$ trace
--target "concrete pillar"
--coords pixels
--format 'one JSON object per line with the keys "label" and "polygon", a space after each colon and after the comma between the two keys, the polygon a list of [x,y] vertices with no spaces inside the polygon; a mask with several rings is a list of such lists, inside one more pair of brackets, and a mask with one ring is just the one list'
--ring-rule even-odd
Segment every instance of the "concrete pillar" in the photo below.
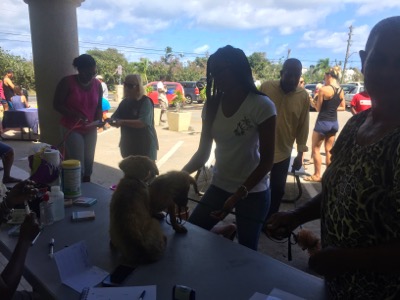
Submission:
{"label": "concrete pillar", "polygon": [[58,145],[62,141],[62,137],[59,124],[60,116],[53,108],[53,100],[56,87],[61,78],[67,75],[76,73],[72,63],[73,59],[79,55],[79,50],[76,9],[85,0],[23,0],[29,5],[29,10],[33,58],[35,74],[40,132],[40,141],[54,145]]}

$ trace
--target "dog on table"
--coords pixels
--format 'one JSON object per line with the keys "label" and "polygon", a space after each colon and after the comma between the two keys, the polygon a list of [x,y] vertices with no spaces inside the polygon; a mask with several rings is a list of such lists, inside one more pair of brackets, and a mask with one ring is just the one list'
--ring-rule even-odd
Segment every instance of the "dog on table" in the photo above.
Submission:
{"label": "dog on table", "polygon": [[153,179],[159,172],[157,167],[153,161],[146,157],[142,156],[129,156],[120,162],[119,167],[124,173],[124,177],[120,180],[114,193],[110,205],[110,227],[109,229],[111,244],[120,251],[126,262],[131,265],[155,261],[159,259],[165,251],[166,243],[166,238],[162,231],[158,220],[151,217],[150,210],[150,200],[147,182]]}
{"label": "dog on table", "polygon": [[186,172],[184,171],[170,171],[155,178],[149,186],[150,198],[151,199],[150,206],[151,212],[153,216],[166,209],[170,217],[171,224],[176,233],[186,233],[187,229],[178,223],[176,215],[177,211],[181,212],[181,209],[186,209],[188,201],[188,196],[190,185],[193,185],[196,194],[201,195],[198,189],[195,179]]}

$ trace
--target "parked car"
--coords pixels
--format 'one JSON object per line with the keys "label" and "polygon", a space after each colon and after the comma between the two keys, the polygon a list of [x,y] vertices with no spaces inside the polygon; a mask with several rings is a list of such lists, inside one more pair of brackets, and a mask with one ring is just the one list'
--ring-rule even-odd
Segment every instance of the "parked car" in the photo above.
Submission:
{"label": "parked car", "polygon": [[204,101],[200,100],[200,93],[199,89],[196,84],[196,81],[179,81],[183,87],[185,92],[186,103],[189,104],[190,104],[194,101],[196,101],[197,103],[201,103]]}
{"label": "parked car", "polygon": [[350,105],[351,101],[355,94],[357,94],[363,91],[364,91],[364,86],[358,83],[350,83],[348,84],[342,84],[341,86],[343,89],[345,94],[345,98],[346,106],[349,107],[350,107]]}
{"label": "parked car", "polygon": [[311,97],[314,92],[316,88],[316,85],[318,84],[306,84],[304,87],[306,90],[310,95]]}
{"label": "parked car", "polygon": [[207,78],[206,77],[202,77],[201,79],[200,77],[200,80],[196,82],[196,85],[199,89],[200,92],[203,88],[205,88],[207,80]]}
{"label": "parked car", "polygon": [[[167,90],[166,94],[168,101],[168,102],[171,107],[174,98],[176,97],[175,91],[180,91],[185,98],[185,92],[183,87],[180,83],[176,82],[164,82],[164,86],[165,86]],[[151,91],[147,92],[147,96],[153,101],[154,105],[159,105],[157,87],[157,83],[159,82],[151,82],[146,85],[145,86],[145,91],[148,91],[148,88],[151,87]]]}

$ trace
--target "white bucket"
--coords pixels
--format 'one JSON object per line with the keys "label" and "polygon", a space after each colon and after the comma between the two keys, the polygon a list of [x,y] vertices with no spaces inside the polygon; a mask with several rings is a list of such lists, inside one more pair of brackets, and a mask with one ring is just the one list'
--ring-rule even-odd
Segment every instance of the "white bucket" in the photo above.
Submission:
{"label": "white bucket", "polygon": [[61,176],[62,184],[62,189],[65,198],[75,198],[81,196],[81,168],[79,160],[66,160],[62,162],[62,172]]}

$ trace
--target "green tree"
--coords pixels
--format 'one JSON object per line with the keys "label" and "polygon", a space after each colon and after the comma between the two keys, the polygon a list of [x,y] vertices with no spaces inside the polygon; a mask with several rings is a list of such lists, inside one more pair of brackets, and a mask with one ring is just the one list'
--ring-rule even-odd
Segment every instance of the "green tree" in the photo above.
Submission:
{"label": "green tree", "polygon": [[324,58],[326,59],[319,59],[314,69],[313,70],[313,77],[315,78],[314,80],[318,81],[322,81],[324,77],[324,73],[330,68],[330,63],[329,58]]}
{"label": "green tree", "polygon": [[269,67],[270,63],[266,58],[266,53],[264,52],[254,52],[254,53],[249,56],[248,55],[248,59],[251,69],[252,67],[253,75],[254,79],[261,79],[265,78],[266,74],[265,73]]}
{"label": "green tree", "polygon": [[357,68],[349,68],[354,71],[354,73],[352,77],[350,79],[351,82],[362,82],[364,81],[364,77],[360,70]]}
{"label": "green tree", "polygon": [[0,46],[0,70],[1,74],[0,78],[3,78],[7,69],[12,69],[14,72],[14,76],[12,80],[14,84],[19,85],[29,90],[35,89],[35,85],[34,72],[33,62],[25,59],[21,57],[10,54],[9,51],[3,50]]}
{"label": "green tree", "polygon": [[128,61],[122,53],[119,53],[117,49],[111,48],[107,48],[109,49],[103,50],[95,49],[86,51],[90,55],[96,60],[97,70],[98,74],[102,75],[106,84],[112,87],[113,85],[118,83],[119,77],[116,72],[118,65],[121,65],[123,69],[122,78],[123,78],[128,74],[134,72],[134,66],[129,66]]}
{"label": "green tree", "polygon": [[140,58],[140,61],[136,63],[135,64],[138,71],[141,75],[143,80],[143,83],[147,84],[148,83],[147,74],[148,69],[149,65],[149,60],[146,58]]}

